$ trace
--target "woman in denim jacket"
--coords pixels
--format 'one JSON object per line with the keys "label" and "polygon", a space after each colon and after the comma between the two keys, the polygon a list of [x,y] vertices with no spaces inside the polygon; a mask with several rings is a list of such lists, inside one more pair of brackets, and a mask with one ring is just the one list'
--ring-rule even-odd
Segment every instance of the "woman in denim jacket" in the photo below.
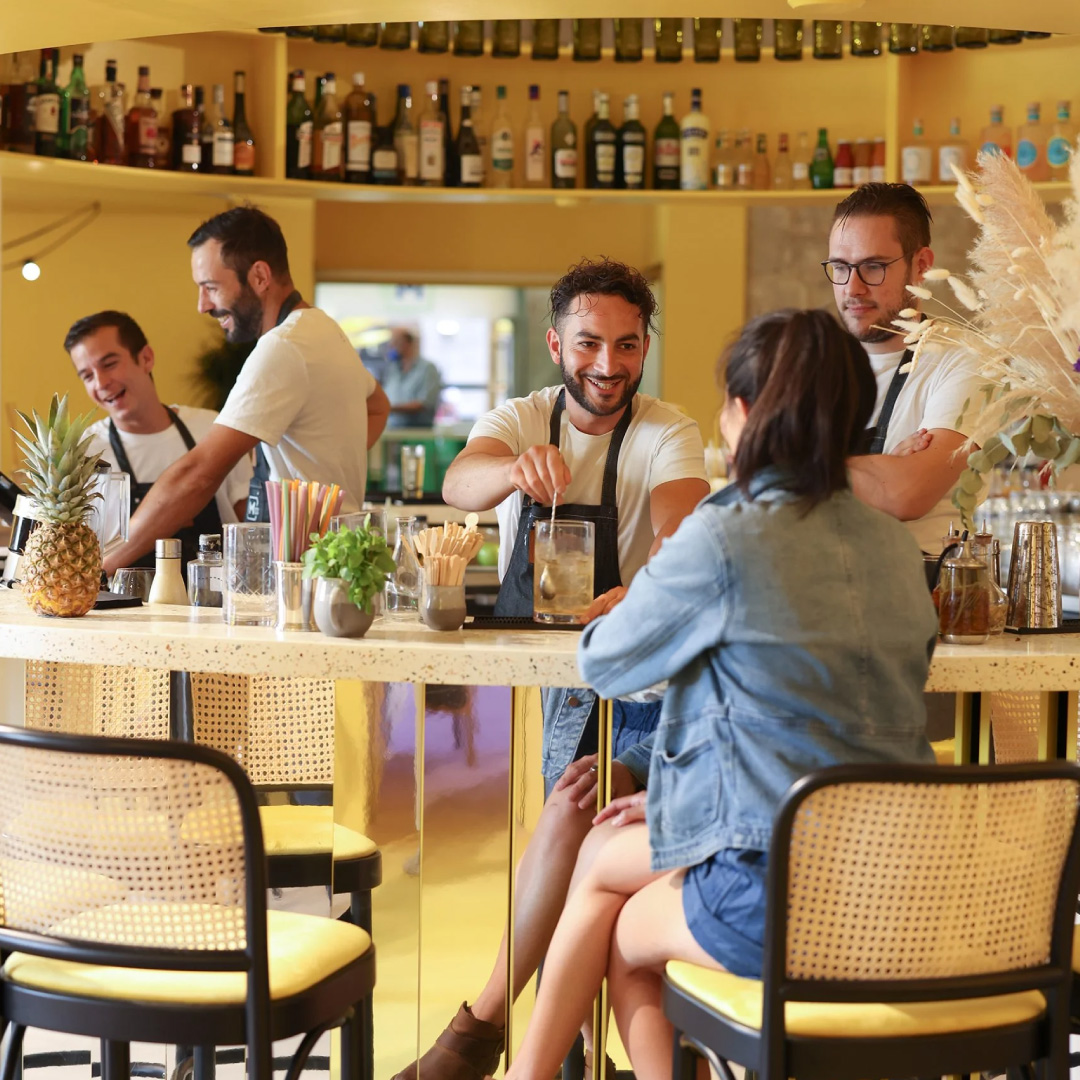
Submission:
{"label": "woman in denim jacket", "polygon": [[918,548],[903,524],[855,500],[847,483],[846,458],[858,450],[875,402],[875,380],[863,348],[824,311],[786,311],[751,321],[723,359],[726,395],[720,427],[734,455],[735,484],[704,500],[638,575],[619,604],[586,628],[578,651],[582,675],[604,697],[626,694],[670,678],[652,754],[647,791],[617,800],[600,813],[577,862],[569,900],[550,947],[533,1019],[507,1079],[554,1076],[605,975],[619,1029],[639,1080],[670,1077],[672,1032],[661,1012],[661,973],[671,958],[760,978],[764,933],[766,857],[775,809],[788,786],[815,769],[842,762],[932,762],[922,697],[936,625]]}

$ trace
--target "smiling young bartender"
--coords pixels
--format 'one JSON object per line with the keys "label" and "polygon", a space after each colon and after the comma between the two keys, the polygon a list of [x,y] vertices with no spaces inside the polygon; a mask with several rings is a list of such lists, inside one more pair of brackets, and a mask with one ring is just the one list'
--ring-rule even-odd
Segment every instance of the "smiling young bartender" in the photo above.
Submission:
{"label": "smiling young bartender", "polygon": [[[128,542],[106,561],[106,572],[125,566],[152,549],[157,537],[172,536],[205,505],[237,463],[259,445],[269,479],[296,478],[338,484],[345,493],[343,508],[356,510],[364,496],[368,450],[384,429],[390,404],[338,325],[323,312],[307,304],[294,287],[289,270],[285,239],[277,222],[256,207],[244,206],[227,210],[201,225],[188,240],[199,311],[216,317],[230,342],[258,340],[209,435],[159,476],[131,521]],[[269,520],[261,480],[254,481],[247,509],[247,520]]]}

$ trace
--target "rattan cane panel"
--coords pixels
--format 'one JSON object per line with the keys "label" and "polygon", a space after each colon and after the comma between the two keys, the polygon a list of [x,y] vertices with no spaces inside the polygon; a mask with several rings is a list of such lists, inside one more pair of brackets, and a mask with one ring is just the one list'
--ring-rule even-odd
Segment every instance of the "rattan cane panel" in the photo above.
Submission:
{"label": "rattan cane panel", "polygon": [[1000,764],[1038,761],[1039,730],[1042,694],[1031,692],[998,692],[991,695],[991,719],[995,761]]}
{"label": "rattan cane panel", "polygon": [[[67,936],[114,943],[188,949],[236,949],[245,939],[244,888],[245,861],[239,808],[233,788],[220,772],[203,764],[173,760],[91,755],[9,746],[0,750],[0,915],[6,926],[46,933],[62,925]],[[198,844],[184,840],[184,820],[197,812],[200,824]]]}
{"label": "rattan cane panel", "polygon": [[962,785],[845,785],[825,788],[809,797],[800,812],[792,837],[787,960],[788,974],[795,978],[891,979],[936,978],[1019,969],[1047,961],[1055,897],[1077,806],[1078,789],[1070,780],[1033,783]]}
{"label": "rattan cane panel", "polygon": [[25,726],[34,728],[82,734],[167,739],[170,733],[169,673],[165,671],[123,666],[70,664],[28,659],[25,670]]}
{"label": "rattan cane panel", "polygon": [[192,673],[191,677],[196,741],[222,750],[240,762],[255,785],[333,783],[335,699],[334,681],[320,679]]}

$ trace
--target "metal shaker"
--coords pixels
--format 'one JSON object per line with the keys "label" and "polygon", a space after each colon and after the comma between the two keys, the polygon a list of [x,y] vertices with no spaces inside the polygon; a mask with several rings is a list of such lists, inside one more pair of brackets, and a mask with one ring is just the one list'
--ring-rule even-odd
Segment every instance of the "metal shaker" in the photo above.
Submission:
{"label": "metal shaker", "polygon": [[1061,588],[1056,529],[1052,521],[1020,521],[1015,523],[1007,592],[1009,600],[1006,623],[1007,629],[1058,628],[1062,621]]}

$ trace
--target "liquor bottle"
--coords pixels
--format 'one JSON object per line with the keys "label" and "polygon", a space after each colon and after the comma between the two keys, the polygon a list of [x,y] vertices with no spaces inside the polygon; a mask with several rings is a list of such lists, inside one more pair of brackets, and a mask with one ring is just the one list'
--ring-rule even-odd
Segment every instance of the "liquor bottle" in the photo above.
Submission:
{"label": "liquor bottle", "polygon": [[813,58],[821,60],[842,59],[843,23],[835,20],[814,20],[813,27],[814,42],[813,47]]}
{"label": "liquor bottle", "polygon": [[1019,44],[1023,39],[1023,35],[1021,31],[1017,30],[991,29],[989,32],[989,42],[992,44]]}
{"label": "liquor bottle", "polygon": [[339,43],[345,41],[346,29],[345,24],[323,24],[314,26],[314,32],[313,36],[315,41],[327,43]]}
{"label": "liquor bottle", "polygon": [[734,57],[735,61],[755,62],[760,60],[760,54],[763,20],[759,19],[735,18],[733,22],[733,29],[735,38]]}
{"label": "liquor bottle", "polygon": [[234,112],[233,121],[234,143],[234,167],[236,175],[249,176],[255,175],[256,141],[246,118],[245,101],[245,71],[235,71],[234,76]]}
{"label": "liquor bottle", "polygon": [[854,169],[855,161],[851,141],[845,139],[837,141],[837,151],[834,162],[833,184],[834,188],[851,189],[854,185]]}
{"label": "liquor bottle", "polygon": [[529,108],[524,131],[524,187],[535,188],[548,186],[547,167],[547,130],[542,120],[539,107],[540,87],[533,83],[529,88]]}
{"label": "liquor bottle", "polygon": [[773,190],[790,190],[794,187],[793,172],[793,166],[788,145],[788,134],[783,132],[778,135],[778,151],[773,165],[771,186]]}
{"label": "liquor bottle", "polygon": [[949,137],[940,144],[938,151],[937,182],[941,184],[953,184],[957,182],[952,170],[952,165],[963,172],[969,168],[969,149],[967,141],[961,138],[960,118],[953,118],[950,123]]}
{"label": "liquor bottle", "polygon": [[829,189],[833,188],[834,170],[833,161],[828,142],[827,129],[819,128],[818,141],[813,153],[809,168],[809,176],[812,188],[817,189]]}
{"label": "liquor bottle", "polygon": [[940,52],[953,50],[954,30],[951,25],[933,24],[928,24],[921,27],[921,42],[923,51],[930,52]]}
{"label": "liquor bottle", "polygon": [[702,111],[702,91],[695,87],[691,92],[691,110],[680,123],[680,190],[707,190],[709,183],[709,154],[712,140],[709,121]]}
{"label": "liquor bottle", "polygon": [[313,129],[313,114],[306,98],[306,80],[303,70],[295,70],[291,76],[291,93],[287,104],[286,123],[286,177],[292,179],[310,179],[311,173]]}
{"label": "liquor bottle", "polygon": [[875,57],[881,55],[881,36],[882,26],[881,22],[863,21],[852,21],[851,26],[851,55],[859,57]]}
{"label": "liquor bottle", "polygon": [[655,59],[659,62],[678,62],[682,61],[683,45],[683,20],[679,18],[657,18],[654,23],[655,51]]}
{"label": "liquor bottle", "polygon": [[759,133],[756,137],[756,146],[753,160],[752,177],[752,185],[754,190],[768,190],[771,185],[771,170],[767,148],[767,134]]}
{"label": "liquor bottle", "polygon": [[106,63],[106,82],[98,91],[96,100],[99,112],[95,138],[96,157],[99,162],[107,164],[123,164],[126,158],[124,88],[117,80],[117,62],[109,59]]}
{"label": "liquor bottle", "polygon": [[484,174],[484,161],[479,141],[473,126],[471,107],[472,95],[472,87],[465,85],[461,91],[461,108],[460,121],[457,139],[457,154],[460,171],[460,187],[477,188],[482,185]]}
{"label": "liquor bottle", "polygon": [[460,56],[482,56],[484,51],[484,36],[483,29],[484,25],[482,20],[464,20],[456,22],[453,45],[453,54]]}
{"label": "liquor bottle", "polygon": [[1001,153],[1008,157],[1012,157],[1013,151],[1013,142],[1011,129],[1003,124],[1003,106],[997,105],[990,108],[990,123],[981,130],[979,150],[988,154]]}
{"label": "liquor bottle", "polygon": [[586,148],[585,171],[585,184],[589,187],[590,165],[588,158],[588,148],[591,143],[591,136],[592,130],[599,118],[599,108],[602,91],[594,87],[592,94],[593,110],[583,126],[581,134],[581,145]]}
{"label": "liquor bottle", "polygon": [[640,61],[643,56],[643,20],[639,18],[615,18],[614,23],[615,45],[615,61],[620,62],[633,62]]}
{"label": "liquor bottle", "polygon": [[25,153],[33,153],[35,138],[35,117],[37,86],[37,75],[32,55],[26,52],[12,56],[15,69],[3,92],[1,104],[3,137],[0,145],[3,149]]}
{"label": "liquor bottle", "polygon": [[419,154],[418,169],[419,185],[429,187],[443,186],[445,179],[445,121],[439,105],[438,82],[429,80],[425,85],[426,100],[424,109],[419,118]]}
{"label": "liquor bottle", "polygon": [[872,150],[870,141],[865,138],[858,138],[855,143],[853,151],[854,162],[853,171],[853,186],[858,187],[871,181]]}
{"label": "liquor bottle", "polygon": [[299,37],[314,38],[315,25],[301,25],[299,26],[293,26],[285,27],[285,35],[289,37]]}
{"label": "liquor bottle", "polygon": [[202,87],[198,88],[198,104],[195,99],[195,88],[190,84],[184,84],[181,89],[182,106],[172,113],[172,168],[177,171],[194,172],[201,172],[201,127]]}
{"label": "liquor bottle", "polygon": [[586,187],[596,189],[611,189],[615,187],[615,177],[618,135],[610,119],[610,105],[607,93],[601,93],[599,97],[597,118],[590,130],[586,140]]}
{"label": "liquor bottle", "polygon": [[1051,32],[1031,31],[1023,31],[1023,38],[1040,39],[1048,38],[1052,36]]}
{"label": "liquor bottle", "polygon": [[804,25],[801,19],[774,20],[774,57],[778,60],[801,60],[803,56]]}
{"label": "liquor bottle", "polygon": [[1047,148],[1047,158],[1051,180],[1067,180],[1069,176],[1070,163],[1077,139],[1077,125],[1071,121],[1071,105],[1069,101],[1063,100],[1057,103],[1056,121],[1053,126]]}
{"label": "liquor bottle", "polygon": [[498,58],[515,58],[520,56],[521,46],[521,21],[516,19],[495,20],[493,25],[492,46],[491,56]]}
{"label": "liquor bottle", "polygon": [[418,51],[422,53],[446,53],[449,49],[450,22],[446,21],[423,21],[417,23],[418,31]]}
{"label": "liquor bottle", "polygon": [[509,188],[513,186],[514,176],[514,139],[512,122],[507,105],[507,91],[505,86],[499,85],[496,90],[496,108],[489,141],[491,170],[491,186],[497,188]]}
{"label": "liquor bottle", "polygon": [[358,72],[353,75],[353,88],[344,103],[342,111],[344,154],[344,181],[350,183],[371,183],[373,134],[376,121],[376,103],[374,95],[366,91],[364,73]]}
{"label": "liquor bottle", "polygon": [[141,66],[138,70],[138,79],[137,90],[132,107],[127,115],[126,128],[127,164],[132,167],[151,168],[155,167],[155,159],[157,128],[157,115],[150,96],[150,70],[148,66]]}
{"label": "liquor bottle", "polygon": [[560,19],[535,19],[532,23],[532,37],[531,58],[535,60],[557,60],[559,55],[560,25]]}
{"label": "liquor bottle", "polygon": [[694,62],[719,62],[720,54],[722,27],[722,20],[718,18],[694,18]]}
{"label": "liquor bottle", "polygon": [[884,137],[879,136],[874,138],[871,150],[871,182],[882,183],[886,181],[886,142]]}
{"label": "liquor bottle", "polygon": [[601,26],[602,20],[597,18],[573,19],[573,60],[578,61],[594,61],[601,59]]}
{"label": "liquor bottle", "polygon": [[[323,91],[315,110],[312,179],[327,181],[341,181],[344,176],[344,115],[336,96],[336,78],[334,73],[329,72],[324,76]],[[393,142],[392,128],[390,137]]]}
{"label": "liquor bottle", "polygon": [[61,96],[60,132],[62,137],[62,148],[65,156],[74,160],[86,161],[90,159],[88,150],[89,134],[90,99],[83,69],[83,55],[74,53],[72,60],[73,65],[70,79]]}
{"label": "liquor bottle", "polygon": [[59,52],[57,48],[42,48],[40,60],[40,72],[37,84],[35,111],[35,130],[34,151],[37,155],[54,157],[60,155],[60,90],[56,81]]}
{"label": "liquor bottle", "polygon": [[400,83],[397,88],[397,107],[393,127],[395,148],[398,160],[399,183],[404,186],[415,186],[418,181],[418,166],[419,144],[418,131],[413,119],[413,105],[410,85]]}
{"label": "liquor bottle", "polygon": [[625,99],[623,113],[623,123],[618,131],[616,178],[616,186],[621,189],[632,190],[642,190],[645,186],[646,131],[639,118],[639,102],[636,94],[631,94]]}
{"label": "liquor bottle", "polygon": [[475,136],[480,149],[482,167],[485,168],[488,157],[488,130],[483,111],[481,85],[473,83],[471,87],[470,100],[470,115]]}
{"label": "liquor bottle", "polygon": [[742,129],[737,132],[734,155],[735,186],[737,190],[749,191],[754,189],[754,160],[753,147],[750,132],[746,129]]}
{"label": "liquor bottle", "polygon": [[456,141],[453,135],[450,113],[450,97],[449,80],[445,78],[438,79],[440,109],[444,119],[444,137],[445,187],[457,187],[460,180],[460,169],[457,156]]}
{"label": "liquor bottle", "polygon": [[720,130],[716,136],[712,161],[712,183],[715,188],[723,191],[736,190],[737,172],[735,153],[730,143],[728,130]]}
{"label": "liquor bottle", "polygon": [[569,114],[569,92],[561,89],[558,93],[558,114],[551,130],[551,152],[552,156],[551,181],[553,188],[563,189],[576,187],[577,177],[577,130]]}
{"label": "liquor bottle", "polygon": [[1046,148],[1048,140],[1046,126],[1041,123],[1039,102],[1028,104],[1026,121],[1017,129],[1016,165],[1031,181],[1040,181],[1049,179],[1049,168],[1046,156]]}
{"label": "liquor bottle", "polygon": [[797,142],[795,151],[792,155],[792,188],[796,190],[807,190],[813,187],[810,176],[810,167],[812,163],[813,152],[811,147],[808,132],[802,131],[797,134]]}
{"label": "liquor bottle", "polygon": [[379,40],[379,47],[383,49],[396,50],[408,50],[411,46],[412,23],[408,22],[382,22],[381,27],[381,32]]}
{"label": "liquor bottle", "polygon": [[933,155],[931,146],[924,136],[924,127],[921,119],[915,119],[913,126],[913,136],[901,148],[901,181],[911,185],[923,185],[932,183],[932,165]]}
{"label": "liquor bottle", "polygon": [[674,117],[674,94],[666,91],[663,96],[663,115],[654,132],[653,187],[659,190],[677,190],[680,185],[680,128]]}
{"label": "liquor bottle", "polygon": [[347,24],[345,41],[346,45],[354,47],[372,47],[378,44],[380,23],[361,23],[359,24]]}
{"label": "liquor bottle", "polygon": [[234,167],[234,133],[225,113],[224,102],[224,86],[216,83],[213,87],[213,104],[204,122],[202,136],[203,150],[202,171],[218,174],[232,174]]}
{"label": "liquor bottle", "polygon": [[371,181],[378,185],[397,186],[400,181],[400,175],[398,155],[394,140],[393,124],[374,128],[371,161]]}
{"label": "liquor bottle", "polygon": [[955,39],[955,46],[961,48],[986,48],[989,43],[989,31],[985,28],[962,26],[956,28]]}
{"label": "liquor bottle", "polygon": [[917,53],[919,48],[919,28],[918,24],[894,23],[889,23],[889,52],[900,55]]}
{"label": "liquor bottle", "polygon": [[167,169],[171,168],[172,143],[171,115],[167,113],[164,102],[163,88],[151,88],[151,103],[157,115],[154,161],[154,167],[160,169]]}

